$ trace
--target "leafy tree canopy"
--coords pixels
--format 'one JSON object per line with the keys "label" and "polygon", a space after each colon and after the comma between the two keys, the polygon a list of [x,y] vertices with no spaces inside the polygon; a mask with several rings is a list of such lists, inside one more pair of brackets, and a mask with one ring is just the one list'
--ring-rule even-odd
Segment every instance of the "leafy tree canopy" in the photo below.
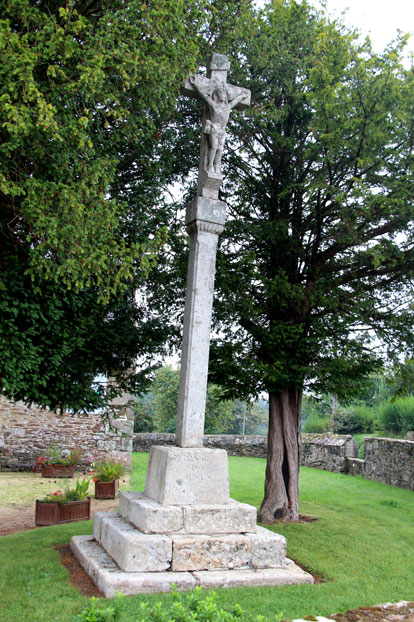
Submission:
{"label": "leafy tree canopy", "polygon": [[[167,365],[158,369],[150,386],[148,394],[139,400],[136,409],[136,427],[143,431],[175,432],[180,376],[180,370]],[[223,399],[221,389],[216,385],[209,384],[207,390],[207,396],[205,418],[205,434],[226,433],[233,424],[233,402]],[[153,425],[147,425],[150,418]]]}
{"label": "leafy tree canopy", "polygon": [[[16,246],[29,245],[28,268],[32,275],[41,274],[79,290],[92,284],[98,287],[102,299],[131,281],[138,272],[145,271],[159,242],[160,230],[145,231],[143,235],[129,236],[125,229],[129,223],[125,184],[134,182],[138,171],[140,183],[152,189],[158,179],[157,162],[143,167],[142,156],[151,157],[162,121],[173,111],[181,82],[195,65],[198,55],[196,36],[204,17],[205,2],[196,0],[171,2],[163,0],[144,3],[140,0],[99,2],[10,0],[1,2],[0,39],[0,238],[7,248],[0,261],[3,266]],[[122,170],[124,196],[117,193],[116,182]]]}
{"label": "leafy tree canopy", "polygon": [[[55,408],[88,409],[103,405],[106,399],[90,386],[95,374],[117,375],[123,382],[138,353],[149,371],[153,366],[146,358],[150,350],[156,355],[169,333],[159,318],[163,311],[154,308],[150,296],[138,306],[132,293],[136,285],[143,285],[165,240],[165,229],[171,210],[162,199],[160,189],[172,181],[177,173],[159,142],[174,110],[181,82],[196,65],[199,53],[196,39],[207,17],[208,1],[200,0],[107,1],[109,2],[0,0],[0,367],[1,387],[7,396]],[[144,389],[142,369],[129,384]]]}

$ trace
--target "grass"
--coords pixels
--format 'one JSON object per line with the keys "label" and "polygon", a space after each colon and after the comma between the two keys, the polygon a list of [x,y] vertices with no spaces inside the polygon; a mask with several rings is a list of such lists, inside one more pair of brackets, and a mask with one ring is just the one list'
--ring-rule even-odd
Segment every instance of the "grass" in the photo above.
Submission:
{"label": "grass", "polygon": [[[62,478],[56,479],[42,478],[40,473],[28,472],[21,472],[17,473],[7,472],[0,472],[0,507],[11,506],[16,505],[26,507],[31,506],[36,499],[39,499],[56,490],[70,488],[74,487],[74,480],[88,478],[88,476],[81,473],[76,473],[74,478]],[[131,490],[129,476],[125,476],[120,485],[120,490]],[[93,496],[93,481],[89,490],[90,495]]]}
{"label": "grass", "polygon": [[[273,622],[280,611],[287,618],[302,617],[307,614],[324,615],[363,605],[374,605],[382,602],[414,599],[412,572],[414,565],[414,548],[412,535],[414,527],[414,493],[354,477],[305,468],[301,472],[301,513],[317,518],[317,522],[300,524],[279,524],[271,529],[288,537],[288,555],[327,580],[319,585],[219,590],[217,598],[221,606],[230,608],[237,601],[245,612],[242,622],[253,622],[258,614],[264,615],[266,622]],[[92,521],[39,529],[3,537],[0,541],[0,601],[2,605],[2,622],[14,622],[23,619],[33,622],[71,622],[88,600],[69,585],[66,570],[59,564],[59,555],[52,546],[68,542],[72,535],[92,533]],[[258,506],[262,498],[265,462],[262,458],[229,458],[231,494],[236,499]],[[170,595],[126,597],[120,604],[121,622],[136,622],[139,602],[170,599]],[[147,454],[133,454],[132,488],[139,490],[144,488]]]}

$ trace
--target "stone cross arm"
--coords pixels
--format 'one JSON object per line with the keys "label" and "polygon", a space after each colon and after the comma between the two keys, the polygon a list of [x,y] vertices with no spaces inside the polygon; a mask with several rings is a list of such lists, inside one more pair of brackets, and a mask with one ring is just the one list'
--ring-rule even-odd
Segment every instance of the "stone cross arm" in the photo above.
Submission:
{"label": "stone cross arm", "polygon": [[[251,91],[245,88],[232,85],[225,82],[224,85],[228,94],[228,97],[230,102],[236,98],[244,94],[244,97],[233,107],[241,110],[249,107],[251,102]],[[214,91],[220,84],[219,82],[213,79],[200,76],[197,76],[197,81],[200,82],[211,97]],[[190,82],[190,79],[187,79],[182,88],[182,94],[193,98],[202,99],[202,97],[196,89],[193,83]]]}

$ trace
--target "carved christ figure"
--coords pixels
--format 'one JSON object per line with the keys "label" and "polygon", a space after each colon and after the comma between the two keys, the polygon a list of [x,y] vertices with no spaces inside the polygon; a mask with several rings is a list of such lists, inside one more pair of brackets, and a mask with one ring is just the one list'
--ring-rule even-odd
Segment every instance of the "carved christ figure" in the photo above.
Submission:
{"label": "carved christ figure", "polygon": [[208,87],[200,80],[196,76],[192,76],[188,79],[202,99],[206,102],[209,110],[209,118],[206,122],[204,130],[208,141],[207,164],[207,170],[219,174],[221,165],[222,153],[226,135],[225,129],[232,109],[245,98],[249,99],[249,94],[244,92],[229,101],[228,92],[224,85],[217,84],[211,96],[210,96]]}

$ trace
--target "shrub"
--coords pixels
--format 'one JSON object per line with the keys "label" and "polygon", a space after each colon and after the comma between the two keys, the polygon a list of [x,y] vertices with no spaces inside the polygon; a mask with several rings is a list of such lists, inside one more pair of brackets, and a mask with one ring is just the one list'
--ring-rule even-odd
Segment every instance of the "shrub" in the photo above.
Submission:
{"label": "shrub", "polygon": [[397,399],[397,400],[385,403],[381,409],[380,414],[380,422],[385,429],[400,433],[405,433],[409,430],[414,429],[414,397],[410,396]]}
{"label": "shrub", "polygon": [[331,428],[331,417],[326,417],[320,416],[317,414],[311,413],[306,419],[303,425],[302,431],[305,433],[322,433],[329,432]]}
{"label": "shrub", "polygon": [[[238,622],[242,619],[242,611],[237,602],[230,611],[219,608],[216,602],[216,596],[214,592],[204,597],[201,586],[188,593],[180,595],[173,586],[172,593],[172,601],[166,602],[158,602],[153,605],[142,602],[134,618],[134,622]],[[116,622],[118,618],[118,601],[115,601],[114,606],[104,609],[98,608],[96,599],[92,598],[89,606],[85,609],[75,618],[75,622]],[[256,622],[261,622],[265,619],[260,615],[256,617]],[[275,617],[276,621],[281,619],[281,614]]]}
{"label": "shrub", "polygon": [[339,407],[334,417],[332,426],[334,433],[339,434],[370,433],[374,428],[374,419],[375,419],[373,410],[366,406],[360,405],[348,410]]}
{"label": "shrub", "polygon": [[119,619],[119,615],[117,610],[114,606],[107,607],[104,609],[98,608],[97,603],[97,599],[93,597],[91,600],[89,605],[75,618],[75,622],[115,622]]}
{"label": "shrub", "polygon": [[158,602],[151,606],[146,603],[142,603],[137,618],[137,622],[167,622],[171,620],[179,622],[240,622],[242,615],[242,611],[239,605],[235,604],[230,612],[219,608],[216,602],[216,596],[214,592],[204,598],[202,588],[196,587],[193,591],[186,594],[180,594],[173,588],[172,593],[173,597],[172,601],[165,603]]}

